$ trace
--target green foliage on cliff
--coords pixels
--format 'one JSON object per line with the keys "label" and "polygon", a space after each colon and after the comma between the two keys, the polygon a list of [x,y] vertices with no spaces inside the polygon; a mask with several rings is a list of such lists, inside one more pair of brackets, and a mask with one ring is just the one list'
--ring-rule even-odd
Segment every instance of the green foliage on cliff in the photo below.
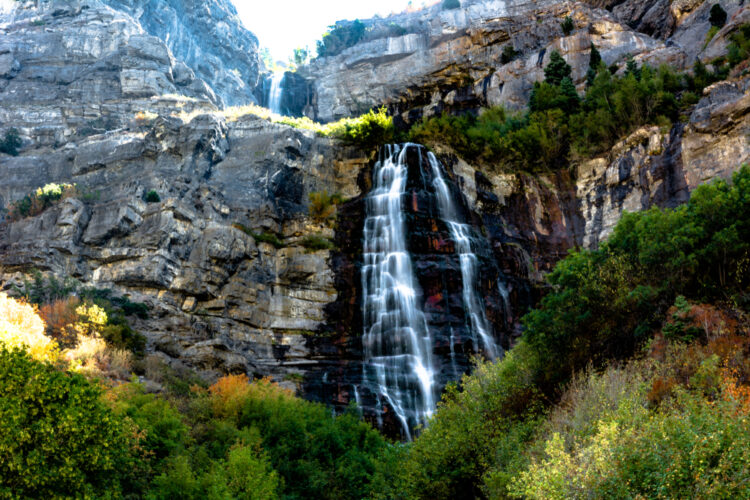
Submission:
{"label": "green foliage on cliff", "polygon": [[443,0],[442,4],[441,5],[442,10],[450,10],[457,9],[461,7],[460,1],[458,0]]}
{"label": "green foliage on cliff", "polygon": [[6,132],[2,140],[0,140],[0,153],[4,153],[13,156],[17,156],[19,153],[18,149],[22,146],[22,141],[19,134],[18,130],[15,128],[9,128]]}
{"label": "green foliage on cliff", "polygon": [[317,41],[317,53],[318,57],[325,57],[334,56],[357,43],[364,37],[366,30],[365,25],[359,19],[352,22],[340,22],[333,25],[329,26],[327,31],[323,35],[321,40]]}
{"label": "green foliage on cliff", "polygon": [[565,36],[569,36],[574,30],[575,28],[575,24],[573,20],[570,16],[566,16],[561,24],[561,28]]}
{"label": "green foliage on cliff", "polygon": [[710,11],[709,21],[712,27],[722,28],[725,24],[727,19],[727,13],[720,4],[714,4]]}
{"label": "green foliage on cliff", "polygon": [[[731,184],[721,180],[698,188],[684,207],[626,215],[600,250],[574,252],[558,264],[548,279],[551,291],[523,320],[525,330],[520,342],[498,363],[479,363],[475,373],[462,379],[461,389],[448,389],[430,426],[378,479],[404,498],[463,498],[481,496],[492,498],[544,498],[725,497],[747,496],[750,408],[750,338],[745,319],[750,306],[750,166],[736,173]],[[700,304],[707,301],[722,304],[724,309]],[[701,342],[688,343],[697,334]]]}
{"label": "green foliage on cliff", "polygon": [[655,69],[648,66],[639,67],[631,60],[624,76],[614,76],[601,62],[601,58],[593,47],[590,62],[599,66],[590,69],[587,92],[583,98],[579,96],[571,79],[571,68],[557,52],[553,52],[545,72],[545,82],[536,82],[530,96],[528,113],[512,115],[499,108],[484,110],[477,117],[470,115],[458,116],[444,115],[423,120],[409,131],[409,139],[427,144],[446,144],[466,159],[510,170],[541,171],[566,167],[572,160],[591,157],[607,151],[617,142],[641,126],[648,124],[668,126],[678,119],[681,107],[694,103],[692,90],[698,91],[712,81],[713,75],[697,74],[695,78],[676,73],[665,66]]}

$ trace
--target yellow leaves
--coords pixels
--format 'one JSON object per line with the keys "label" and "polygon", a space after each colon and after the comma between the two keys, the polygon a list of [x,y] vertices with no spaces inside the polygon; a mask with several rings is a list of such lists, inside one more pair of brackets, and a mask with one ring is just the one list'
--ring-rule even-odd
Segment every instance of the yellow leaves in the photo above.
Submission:
{"label": "yellow leaves", "polygon": [[78,321],[75,327],[77,332],[82,335],[91,335],[95,333],[97,329],[106,325],[108,320],[106,312],[100,307],[94,304],[83,304],[76,308],[76,312],[78,316]]}
{"label": "yellow leaves", "polygon": [[44,335],[44,324],[34,308],[30,304],[10,298],[4,293],[0,293],[0,341],[11,348],[16,347],[24,348],[34,359],[41,361],[53,361],[57,359],[58,353],[57,344],[51,339]]}

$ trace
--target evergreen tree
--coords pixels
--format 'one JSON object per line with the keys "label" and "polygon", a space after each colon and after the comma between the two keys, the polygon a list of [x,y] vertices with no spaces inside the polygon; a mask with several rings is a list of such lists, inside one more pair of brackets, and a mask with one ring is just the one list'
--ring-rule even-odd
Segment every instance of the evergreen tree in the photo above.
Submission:
{"label": "evergreen tree", "polygon": [[550,62],[544,70],[545,76],[545,82],[555,86],[559,86],[563,78],[571,78],[572,72],[572,68],[557,51],[552,51],[550,58]]}
{"label": "evergreen tree", "polygon": [[562,79],[560,86],[561,99],[560,108],[568,113],[572,113],[578,110],[580,103],[580,99],[575,86],[570,77],[566,77]]}
{"label": "evergreen tree", "polygon": [[592,41],[590,54],[589,67],[587,73],[587,87],[591,86],[593,83],[600,65],[602,64],[602,60],[601,55],[596,47]]}
{"label": "evergreen tree", "polygon": [[710,11],[710,16],[709,20],[711,25],[715,27],[720,28],[724,26],[726,22],[727,18],[727,12],[722,8],[720,4],[714,4]]}
{"label": "evergreen tree", "polygon": [[573,31],[575,29],[575,25],[574,22],[570,16],[567,16],[561,24],[561,27],[563,32],[565,36],[569,36]]}
{"label": "evergreen tree", "polygon": [[633,75],[639,82],[641,78],[641,70],[635,61],[632,56],[627,59],[626,67],[625,76]]}

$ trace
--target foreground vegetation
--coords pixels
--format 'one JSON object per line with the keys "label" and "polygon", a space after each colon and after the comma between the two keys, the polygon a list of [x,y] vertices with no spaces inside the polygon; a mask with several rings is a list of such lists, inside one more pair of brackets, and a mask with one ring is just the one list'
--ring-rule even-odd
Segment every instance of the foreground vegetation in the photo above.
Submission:
{"label": "foreground vegetation", "polygon": [[[479,363],[474,373],[448,389],[431,424],[413,444],[391,444],[358,417],[356,410],[334,418],[324,406],[306,402],[267,380],[250,381],[243,375],[227,376],[208,387],[187,372],[180,373],[138,353],[138,346],[102,337],[114,317],[136,317],[149,314],[143,306],[105,291],[82,290],[70,281],[49,280],[38,275],[17,292],[26,299],[0,298],[0,495],[159,498],[517,498],[747,497],[750,493],[750,335],[748,321],[750,285],[750,168],[742,167],[730,184],[721,180],[698,188],[684,207],[626,215],[600,250],[572,252],[549,277],[550,291],[537,308],[525,316],[523,339],[498,363]],[[111,368],[119,363],[125,373],[139,372],[163,386],[160,395],[148,394],[144,386]],[[105,344],[92,354],[81,347],[93,339]],[[115,361],[117,349],[131,353],[128,362]]]}
{"label": "foreground vegetation", "polygon": [[747,497],[750,493],[749,431],[750,413],[750,340],[747,321],[750,299],[750,169],[746,165],[735,175],[731,186],[722,180],[697,188],[686,205],[673,210],[654,209],[622,218],[608,242],[600,250],[575,252],[559,263],[549,278],[551,292],[523,320],[525,331],[521,340],[501,362],[480,364],[475,373],[447,392],[431,425],[399,458],[399,465],[383,472],[387,492],[397,491],[402,498],[636,498],[706,498]]}

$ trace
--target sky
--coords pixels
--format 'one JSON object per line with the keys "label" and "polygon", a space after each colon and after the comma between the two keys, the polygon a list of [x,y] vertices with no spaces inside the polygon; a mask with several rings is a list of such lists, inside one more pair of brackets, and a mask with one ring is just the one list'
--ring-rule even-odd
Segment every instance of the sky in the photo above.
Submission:
{"label": "sky", "polygon": [[[286,61],[297,47],[309,46],[314,55],[315,49],[315,41],[319,39],[328,26],[342,19],[363,19],[372,17],[376,14],[384,16],[392,12],[401,12],[408,6],[409,0],[233,0],[243,24],[258,37],[261,47],[268,47],[276,60]],[[414,0],[413,5],[420,5],[423,0]]]}

